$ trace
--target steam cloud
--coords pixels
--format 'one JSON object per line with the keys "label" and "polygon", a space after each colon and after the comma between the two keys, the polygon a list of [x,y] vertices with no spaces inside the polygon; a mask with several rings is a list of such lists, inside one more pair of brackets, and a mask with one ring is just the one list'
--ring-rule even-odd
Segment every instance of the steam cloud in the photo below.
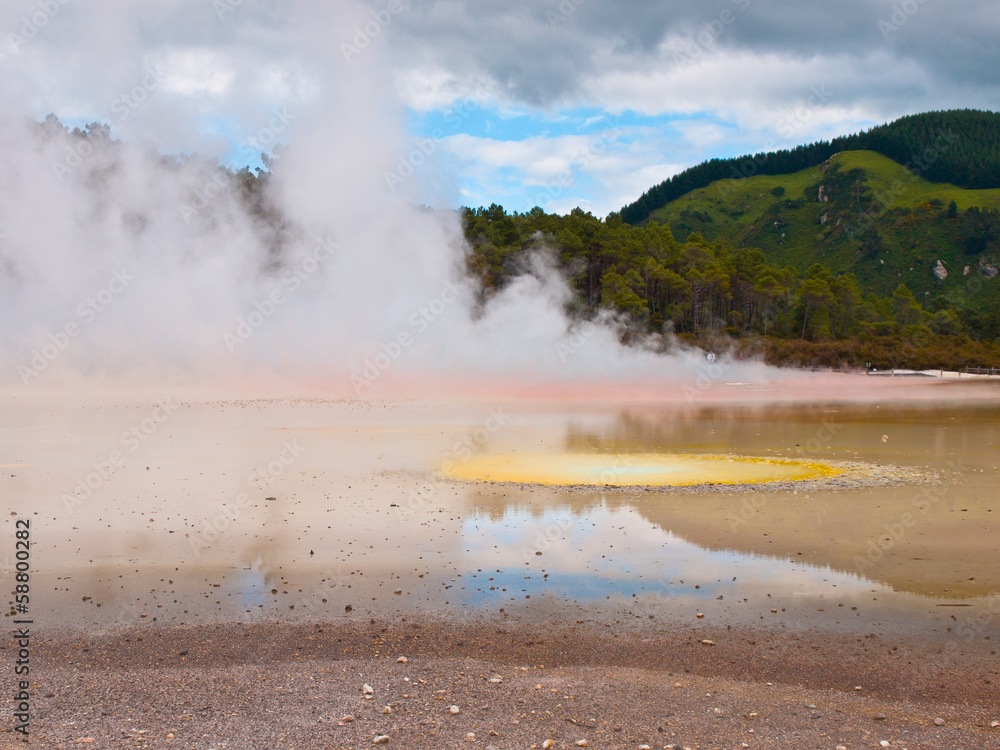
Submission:
{"label": "steam cloud", "polygon": [[[391,12],[345,2],[277,13],[268,2],[166,3],[157,11],[113,2],[79,3],[56,1],[13,4],[0,13],[0,82],[0,285],[2,382],[32,384],[74,377],[219,379],[262,376],[310,380],[347,395],[375,395],[409,379],[461,376],[542,381],[647,380],[689,383],[706,376],[702,354],[676,348],[670,356],[619,344],[613,323],[575,324],[563,312],[571,291],[541,255],[530,270],[481,306],[463,268],[466,248],[457,214],[416,208],[423,176],[416,156],[402,190],[389,191],[385,177],[420,148],[407,135],[378,47],[391,42]],[[279,225],[260,219],[238,197],[239,186],[211,157],[162,155],[199,150],[224,156],[227,117],[256,126],[240,136],[242,158],[287,142],[273,172],[270,215],[283,217]],[[725,379],[773,379],[776,372],[756,363],[727,363]],[[37,123],[49,109],[67,122],[103,122],[84,139],[51,122]]]}

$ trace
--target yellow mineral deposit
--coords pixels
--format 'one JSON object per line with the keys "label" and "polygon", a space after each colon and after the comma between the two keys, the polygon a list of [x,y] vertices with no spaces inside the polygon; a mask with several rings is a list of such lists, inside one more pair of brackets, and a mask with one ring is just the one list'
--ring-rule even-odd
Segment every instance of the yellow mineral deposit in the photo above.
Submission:
{"label": "yellow mineral deposit", "polygon": [[478,481],[528,483],[548,485],[634,486],[688,486],[706,484],[742,484],[811,479],[834,476],[841,470],[823,463],[758,458],[659,453],[632,454],[580,453],[550,453],[481,455],[456,463],[445,463],[441,469],[443,474],[451,479]]}

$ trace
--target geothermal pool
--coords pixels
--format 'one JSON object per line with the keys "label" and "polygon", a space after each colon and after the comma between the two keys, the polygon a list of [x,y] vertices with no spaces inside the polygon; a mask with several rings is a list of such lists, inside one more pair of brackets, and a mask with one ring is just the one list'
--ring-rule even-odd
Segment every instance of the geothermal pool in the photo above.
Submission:
{"label": "geothermal pool", "polygon": [[[901,632],[937,639],[998,637],[1000,619],[997,466],[1000,462],[1000,413],[995,386],[979,385],[977,391],[934,390],[930,401],[863,403],[700,403],[501,400],[366,402],[308,399],[128,398],[108,394],[86,398],[18,392],[3,394],[0,459],[8,541],[0,558],[11,572],[15,519],[31,519],[32,615],[39,626],[101,632],[125,626],[414,616],[540,622],[568,619],[641,625],[680,622],[853,632]],[[912,469],[906,480],[850,487],[811,483],[817,473],[838,482],[837,467],[844,463]],[[678,485],[660,493],[641,486],[662,481]]]}
{"label": "geothermal pool", "polygon": [[456,462],[451,461],[439,468],[443,476],[470,481],[504,482],[570,486],[643,487],[668,486],[673,487],[710,484],[736,485],[819,478],[838,475],[838,468],[814,462],[719,456],[702,456],[671,453],[654,454],[593,452],[589,453],[546,452],[542,453],[498,455],[487,454]]}

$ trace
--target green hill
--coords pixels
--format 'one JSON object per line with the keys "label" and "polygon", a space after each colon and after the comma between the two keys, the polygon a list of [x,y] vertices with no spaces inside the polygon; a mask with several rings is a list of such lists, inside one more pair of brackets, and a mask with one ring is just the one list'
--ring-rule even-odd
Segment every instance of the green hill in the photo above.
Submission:
{"label": "green hill", "polygon": [[662,207],[694,190],[706,187],[717,180],[789,174],[820,165],[835,154],[846,151],[869,150],[887,157],[934,182],[946,182],[970,189],[1000,188],[1000,114],[975,110],[953,110],[907,116],[864,132],[801,146],[792,149],[725,159],[713,159],[690,168],[649,189],[639,199],[623,208],[620,213],[622,220],[631,224],[641,224]]}
{"label": "green hill", "polygon": [[[950,290],[976,268],[988,274],[997,261],[1000,224],[994,211],[1000,210],[1000,189],[971,190],[921,179],[891,159],[870,151],[850,151],[837,154],[821,164],[792,174],[721,180],[690,192],[653,213],[651,218],[662,224],[669,224],[679,241],[696,232],[711,241],[762,249],[770,262],[803,270],[818,262],[835,273],[853,272],[864,290],[888,295],[902,282],[919,297]],[[949,276],[943,281],[933,274],[940,259]]]}

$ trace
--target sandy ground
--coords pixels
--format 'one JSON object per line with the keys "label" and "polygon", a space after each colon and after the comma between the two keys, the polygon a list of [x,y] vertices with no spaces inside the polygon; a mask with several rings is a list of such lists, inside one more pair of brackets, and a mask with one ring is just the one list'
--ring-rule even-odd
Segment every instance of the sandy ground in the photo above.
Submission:
{"label": "sandy ground", "polygon": [[[35,746],[66,748],[366,748],[383,735],[387,746],[405,748],[720,748],[881,748],[938,749],[1000,747],[1000,690],[994,650],[977,644],[941,655],[935,647],[878,637],[836,638],[806,632],[782,636],[755,630],[625,629],[578,624],[520,627],[501,623],[459,626],[408,621],[343,625],[317,623],[295,627],[221,626],[124,632],[99,638],[45,638],[37,652]],[[1,747],[21,747],[5,724]]]}

